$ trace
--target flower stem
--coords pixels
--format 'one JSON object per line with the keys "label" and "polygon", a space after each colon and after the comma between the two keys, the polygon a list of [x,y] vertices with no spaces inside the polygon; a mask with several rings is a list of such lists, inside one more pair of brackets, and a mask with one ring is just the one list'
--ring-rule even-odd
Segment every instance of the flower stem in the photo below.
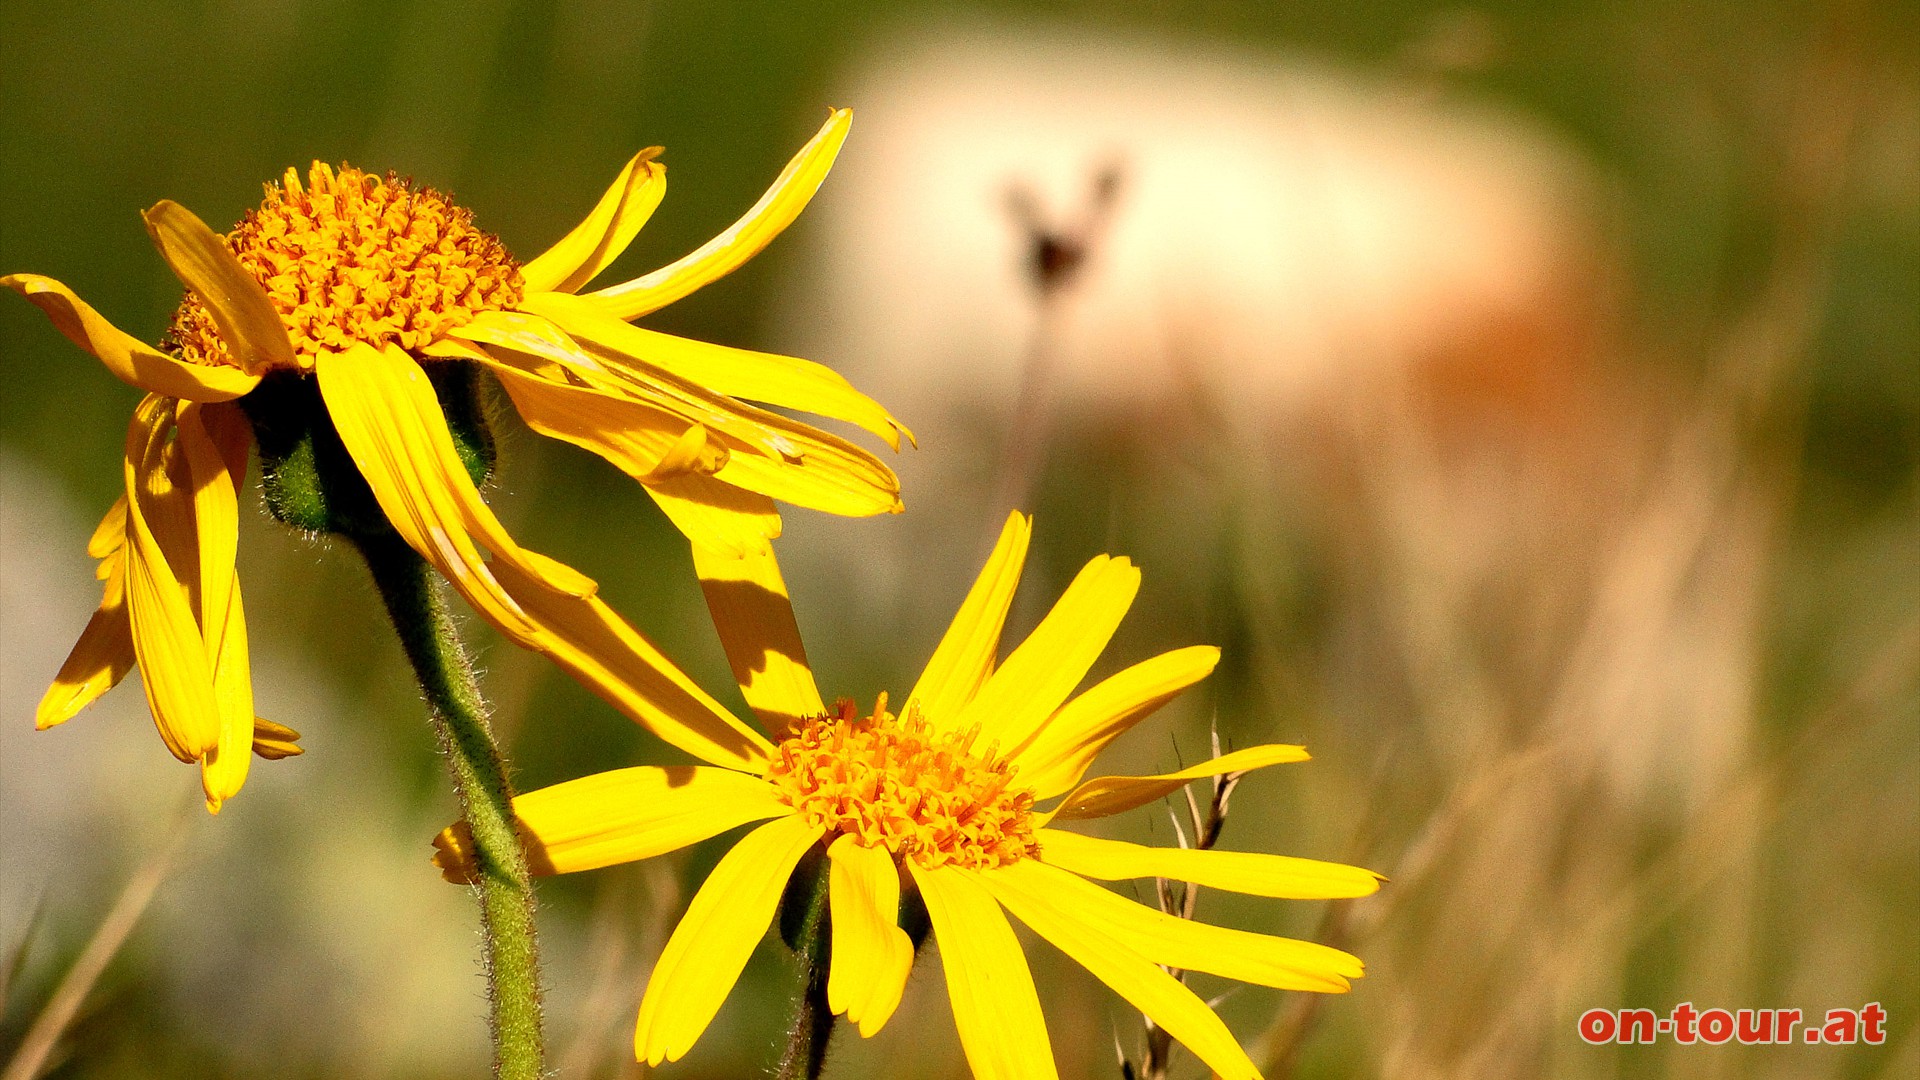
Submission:
{"label": "flower stem", "polygon": [[461,810],[473,836],[478,874],[495,1075],[500,1080],[539,1080],[545,1074],[534,908],[530,877],[515,828],[511,805],[513,794],[501,756],[487,724],[485,704],[432,568],[395,534],[355,537],[427,700],[431,719],[448,761]]}
{"label": "flower stem", "polygon": [[776,1080],[816,1080],[820,1076],[836,1020],[827,998],[831,942],[828,909],[829,875],[823,852],[817,848],[801,864],[790,887],[782,909],[782,934],[794,953],[800,972],[794,1013],[783,1052],[775,1072]]}

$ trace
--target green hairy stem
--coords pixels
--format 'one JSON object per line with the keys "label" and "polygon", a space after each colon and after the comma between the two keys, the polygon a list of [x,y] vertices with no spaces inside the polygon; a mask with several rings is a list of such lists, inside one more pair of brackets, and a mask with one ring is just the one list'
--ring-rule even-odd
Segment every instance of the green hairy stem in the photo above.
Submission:
{"label": "green hairy stem", "polygon": [[817,1080],[821,1073],[836,1020],[827,1000],[831,938],[828,904],[829,882],[828,862],[821,847],[816,847],[802,862],[789,883],[781,908],[781,933],[796,958],[799,974],[794,1013],[775,1075],[778,1080]]}
{"label": "green hairy stem", "polygon": [[530,876],[516,830],[511,805],[513,793],[486,718],[486,706],[431,567],[396,535],[388,532],[379,536],[355,536],[428,703],[431,719],[450,766],[461,810],[473,838],[483,930],[495,1074],[499,1080],[539,1080],[545,1075],[534,907]]}

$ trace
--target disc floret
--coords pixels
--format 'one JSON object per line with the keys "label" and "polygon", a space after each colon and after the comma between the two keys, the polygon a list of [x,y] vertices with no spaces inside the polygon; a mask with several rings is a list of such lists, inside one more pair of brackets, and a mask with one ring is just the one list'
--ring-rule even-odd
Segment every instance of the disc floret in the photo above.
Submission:
{"label": "disc floret", "polygon": [[986,870],[1038,855],[1032,817],[1033,793],[1015,783],[1015,767],[973,747],[979,731],[939,732],[911,704],[902,718],[887,712],[884,693],[870,716],[859,716],[851,701],[841,700],[832,713],[798,722],[778,747],[767,776],[783,798],[814,825],[852,837],[863,846],[882,847],[927,869],[951,865]]}
{"label": "disc floret", "polygon": [[[471,212],[431,188],[419,188],[391,173],[382,178],[345,165],[338,170],[315,161],[303,186],[297,170],[289,168],[280,183],[268,183],[264,201],[226,237],[229,249],[265,289],[290,338],[297,363],[309,368],[320,351],[340,351],[355,343],[416,349],[468,322],[479,312],[511,308],[521,297],[520,269],[497,238],[474,225]],[[208,310],[190,293],[173,316],[167,342],[179,358],[198,364],[233,365]]]}

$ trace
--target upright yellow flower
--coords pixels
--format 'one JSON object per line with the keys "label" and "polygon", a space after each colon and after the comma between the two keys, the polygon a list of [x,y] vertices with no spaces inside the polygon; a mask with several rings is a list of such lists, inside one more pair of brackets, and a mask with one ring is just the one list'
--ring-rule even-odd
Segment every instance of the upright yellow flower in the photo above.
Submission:
{"label": "upright yellow flower", "polygon": [[[1161,964],[1287,989],[1341,992],[1363,971],[1359,959],[1327,946],[1183,921],[1086,881],[1162,877],[1260,896],[1313,899],[1362,896],[1377,890],[1377,874],[1338,864],[1263,854],[1147,847],[1068,832],[1059,823],[1108,816],[1164,797],[1197,778],[1307,759],[1302,747],[1264,744],[1164,775],[1081,778],[1100,749],[1215,667],[1218,649],[1190,646],[1141,662],[1072,697],[1133,601],[1140,574],[1127,560],[1102,556],[1087,564],[1032,634],[1000,664],[995,653],[1028,545],[1030,522],[1016,513],[898,715],[887,711],[884,694],[869,716],[824,707],[805,659],[779,570],[769,554],[732,560],[696,553],[696,561],[741,688],[776,742],[756,737],[750,761],[707,759],[719,766],[633,767],[594,775],[519,796],[513,803],[535,873],[570,873],[658,855],[758,821],[717,864],[663,950],[639,1008],[635,1054],[652,1065],[684,1056],[710,1023],[771,920],[789,877],[809,848],[826,845],[832,927],[828,1002],[868,1036],[881,1029],[899,1002],[915,949],[895,918],[905,881],[919,890],[938,942],[959,1035],[975,1075],[985,1080],[1055,1076],[1050,1043],[1028,967],[1003,908],[1085,967],[1226,1078],[1257,1077],[1257,1070],[1219,1018]],[[449,880],[469,881],[474,871],[470,841],[458,825],[437,836],[435,861]],[[722,707],[690,689],[681,715],[701,726]],[[1065,796],[1044,812],[1035,802]]]}
{"label": "upright yellow flower", "polygon": [[[292,169],[237,229],[222,238],[181,205],[163,201],[144,215],[159,252],[189,290],[160,349],[121,332],[60,282],[34,274],[0,278],[45,311],[58,329],[148,396],[137,409],[128,435],[124,498],[103,520],[88,550],[101,561],[104,601],[37,711],[42,729],[69,719],[139,664],[161,737],[178,758],[201,765],[210,809],[240,789],[250,743],[269,756],[295,751],[292,732],[253,718],[239,586],[234,576],[235,527],[249,441],[258,442],[273,511],[297,526],[363,535],[392,529],[438,569],[487,620],[519,644],[542,652],[642,723],[658,723],[661,661],[574,570],[514,543],[478,493],[492,453],[471,396],[475,364],[494,374],[531,428],[596,452],[638,480],[696,546],[733,556],[760,551],[780,529],[774,499],[837,514],[866,515],[899,510],[897,479],[884,464],[851,443],[740,399],[847,420],[897,445],[903,429],[885,410],[820,364],[668,336],[629,323],[738,268],[795,219],[824,178],[847,134],[851,112],[838,110],[740,221],[684,258],[646,276],[583,295],[578,292],[619,256],[661,200],[666,179],[655,148],[634,156],[585,220],[546,252],[521,265],[445,196],[398,179],[315,163],[304,180]],[[692,752],[747,757],[757,736],[734,720],[700,730],[668,722],[664,734]],[[351,483],[328,492],[300,484],[339,455]]]}

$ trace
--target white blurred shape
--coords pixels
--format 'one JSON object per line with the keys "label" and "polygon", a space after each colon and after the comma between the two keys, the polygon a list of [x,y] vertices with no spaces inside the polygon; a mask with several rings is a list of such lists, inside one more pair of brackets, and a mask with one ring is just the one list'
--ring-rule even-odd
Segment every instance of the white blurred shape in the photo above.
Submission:
{"label": "white blurred shape", "polygon": [[827,358],[909,421],[937,429],[948,405],[1012,400],[1035,311],[1024,238],[1006,208],[1010,187],[1029,188],[1055,222],[1073,218],[1099,168],[1117,163],[1125,177],[1111,227],[1089,264],[1051,350],[1069,408],[1154,404],[1199,388],[1241,410],[1265,416],[1379,371],[1449,350],[1460,340],[1552,305],[1585,244],[1577,210],[1583,172],[1556,140],[1508,115],[1436,96],[1431,86],[1383,80],[1295,59],[1023,32],[958,31],[946,26],[908,32],[874,52],[844,97],[858,107],[855,133],[822,198],[794,321],[813,355]]}
{"label": "white blurred shape", "polygon": [[[797,237],[778,345],[837,368],[915,428],[922,449],[894,458],[910,513],[849,528],[812,515],[788,514],[790,579],[826,583],[864,608],[856,617],[938,636],[909,600],[930,581],[966,581],[999,523],[994,472],[1003,466],[1043,308],[1031,273],[1032,241],[1008,206],[1010,191],[1028,191],[1045,225],[1070,228],[1083,215],[1095,176],[1111,165],[1122,173],[1105,232],[1044,320],[1047,419],[1035,466],[1058,468],[1071,439],[1111,430],[1142,449],[1108,491],[1079,492],[1079,512],[1181,520],[1194,536],[1209,536],[1222,504],[1271,508],[1294,499],[1301,475],[1282,466],[1341,449],[1318,438],[1326,421],[1399,424],[1379,389],[1408,383],[1553,413],[1560,405],[1527,398],[1566,387],[1590,319],[1596,252],[1589,220],[1593,177],[1557,139],[1511,114],[1450,97],[1430,79],[1369,74],[1300,58],[1183,44],[947,24],[906,27],[867,51],[835,100],[857,108],[853,136]],[[1207,559],[1191,549],[1154,567],[1162,588],[1205,588]],[[1001,491],[1031,510],[1035,484],[1001,479]],[[1500,528],[1498,513],[1456,523],[1463,534]],[[1476,431],[1480,415],[1469,407],[1451,427]]]}

